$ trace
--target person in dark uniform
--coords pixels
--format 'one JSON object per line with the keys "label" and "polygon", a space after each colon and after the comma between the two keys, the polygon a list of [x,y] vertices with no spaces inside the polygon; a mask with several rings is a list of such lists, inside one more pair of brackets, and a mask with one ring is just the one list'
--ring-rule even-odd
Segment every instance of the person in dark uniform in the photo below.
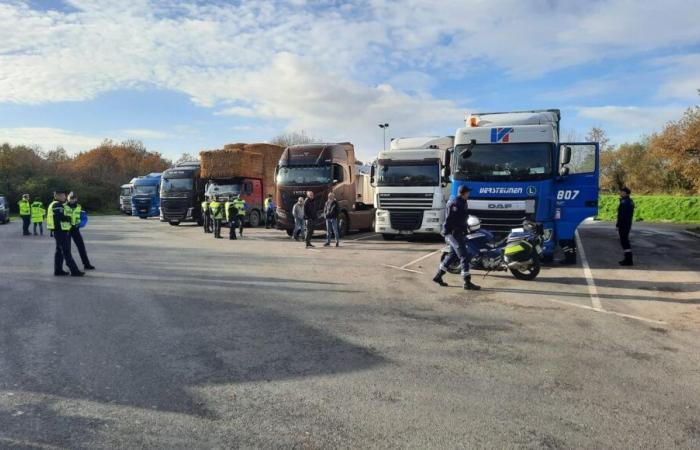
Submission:
{"label": "person in dark uniform", "polygon": [[212,233],[212,220],[209,205],[209,200],[205,198],[201,204],[202,214],[203,229],[204,233]]}
{"label": "person in dark uniform", "polygon": [[229,224],[229,240],[236,240],[236,229],[239,225],[239,218],[238,209],[234,201],[229,200],[224,203],[226,219]]}
{"label": "person in dark uniform", "polygon": [[71,276],[83,276],[85,273],[79,270],[71,254],[71,249],[70,232],[72,225],[72,213],[69,206],[65,204],[67,191],[59,189],[54,192],[54,201],[49,205],[47,217],[47,228],[53,231],[53,235],[56,245],[54,259],[54,276],[65,276],[70,274],[62,269],[64,260],[69,267]]}
{"label": "person in dark uniform", "polygon": [[75,244],[79,252],[80,258],[85,270],[95,270],[95,267],[90,263],[82,236],[80,230],[81,213],[82,209],[81,205],[78,202],[78,198],[75,193],[71,192],[68,197],[68,205],[71,210],[72,222],[72,226],[70,230],[70,238]]}
{"label": "person in dark uniform", "polygon": [[620,188],[620,200],[618,208],[617,220],[616,227],[618,231],[620,242],[624,252],[624,259],[618,262],[621,266],[633,266],[633,259],[631,245],[629,237],[633,220],[634,210],[634,201],[630,198],[631,190],[627,187]]}
{"label": "person in dark uniform", "polygon": [[311,243],[311,239],[313,235],[315,221],[317,220],[317,211],[314,200],[314,195],[315,195],[313,191],[307,191],[307,197],[304,202],[303,207],[304,216],[306,231],[305,240],[306,248],[310,248],[315,247]]}
{"label": "person in dark uniform", "polygon": [[442,261],[437,273],[433,279],[433,281],[441,286],[447,286],[447,284],[443,279],[443,275],[447,272],[447,268],[458,258],[460,261],[462,278],[464,282],[463,286],[465,290],[479,290],[481,287],[471,282],[470,267],[470,262],[473,256],[469,250],[466,242],[468,213],[467,208],[467,202],[470,190],[467,186],[463,185],[458,188],[458,196],[447,203],[446,210],[447,211],[442,233],[451,250],[449,256]]}
{"label": "person in dark uniform", "polygon": [[215,239],[222,239],[221,230],[222,222],[224,218],[224,205],[221,198],[215,197],[210,203],[210,208],[213,221],[213,231]]}

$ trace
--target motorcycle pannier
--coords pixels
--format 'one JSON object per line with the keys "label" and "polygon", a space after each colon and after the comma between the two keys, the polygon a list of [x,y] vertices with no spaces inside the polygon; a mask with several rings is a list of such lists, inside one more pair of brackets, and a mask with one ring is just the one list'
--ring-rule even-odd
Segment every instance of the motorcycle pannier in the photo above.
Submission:
{"label": "motorcycle pannier", "polygon": [[526,241],[519,241],[510,243],[506,247],[504,253],[506,260],[510,262],[521,262],[526,261],[531,258],[531,256],[533,253],[533,246]]}

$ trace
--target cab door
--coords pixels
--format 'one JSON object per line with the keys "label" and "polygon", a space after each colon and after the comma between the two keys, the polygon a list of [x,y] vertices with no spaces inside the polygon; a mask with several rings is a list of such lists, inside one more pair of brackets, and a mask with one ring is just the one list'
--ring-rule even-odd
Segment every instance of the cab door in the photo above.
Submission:
{"label": "cab door", "polygon": [[561,143],[559,149],[559,175],[553,185],[553,202],[555,206],[555,219],[558,239],[574,239],[574,233],[579,224],[587,218],[596,216],[598,212],[599,180],[599,143],[587,142],[585,143]]}

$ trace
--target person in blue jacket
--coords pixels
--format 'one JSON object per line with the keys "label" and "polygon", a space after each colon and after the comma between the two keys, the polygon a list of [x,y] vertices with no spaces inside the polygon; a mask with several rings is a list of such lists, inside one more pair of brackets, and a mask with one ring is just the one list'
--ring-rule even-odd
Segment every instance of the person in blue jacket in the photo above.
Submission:
{"label": "person in blue jacket", "polygon": [[624,259],[618,262],[622,266],[633,266],[633,258],[630,240],[629,237],[632,225],[634,213],[634,201],[630,198],[631,190],[627,187],[622,187],[620,190],[620,200],[618,208],[616,227],[618,231],[620,242],[624,252]]}

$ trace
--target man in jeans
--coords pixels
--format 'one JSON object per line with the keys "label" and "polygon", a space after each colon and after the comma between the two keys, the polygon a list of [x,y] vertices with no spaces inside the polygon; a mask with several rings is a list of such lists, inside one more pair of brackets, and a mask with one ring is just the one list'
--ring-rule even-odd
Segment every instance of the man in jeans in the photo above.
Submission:
{"label": "man in jeans", "polygon": [[304,230],[304,197],[299,197],[297,202],[294,206],[292,212],[293,217],[295,222],[295,226],[293,231],[292,236],[295,241],[298,241],[301,234]]}
{"label": "man in jeans", "polygon": [[306,234],[305,238],[306,248],[314,247],[311,243],[311,239],[313,234],[314,228],[314,224],[317,219],[317,212],[314,200],[314,194],[311,190],[307,192],[307,197],[304,202],[303,208],[306,230]]}
{"label": "man in jeans", "polygon": [[326,221],[326,242],[323,246],[330,246],[331,238],[331,232],[335,238],[335,246],[339,247],[338,211],[338,202],[336,201],[334,193],[328,193],[328,199],[324,207],[324,214]]}

